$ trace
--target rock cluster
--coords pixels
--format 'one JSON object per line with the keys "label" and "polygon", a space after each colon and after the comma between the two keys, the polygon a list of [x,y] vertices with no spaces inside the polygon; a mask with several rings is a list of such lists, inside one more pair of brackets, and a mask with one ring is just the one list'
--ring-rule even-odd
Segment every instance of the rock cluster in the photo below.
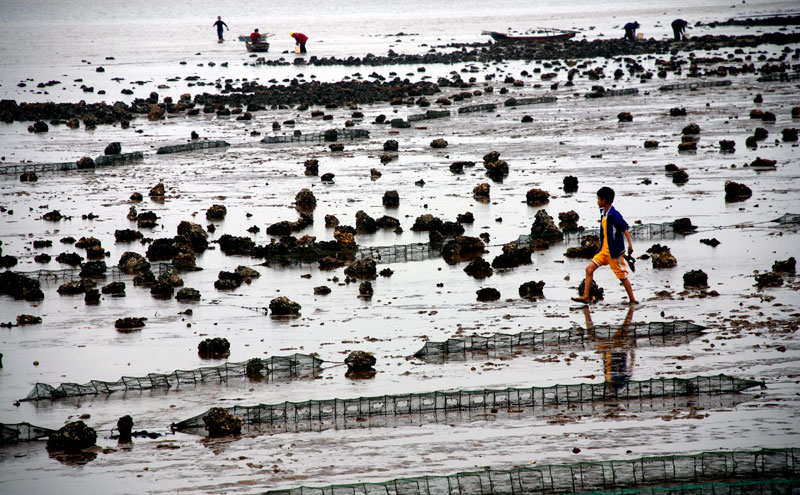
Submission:
{"label": "rock cluster", "polygon": [[47,443],[47,451],[52,452],[62,451],[69,452],[77,452],[86,448],[94,446],[97,438],[96,431],[87,425],[82,421],[76,421],[68,423],[57,431],[49,435]]}
{"label": "rock cluster", "polygon": [[242,420],[223,408],[216,407],[211,409],[203,419],[207,432],[208,430],[209,437],[214,438],[240,434],[243,424]]}
{"label": "rock cluster", "polygon": [[672,268],[677,265],[677,261],[667,246],[663,246],[659,244],[655,244],[646,251],[651,254],[652,266],[657,269],[668,268]]}
{"label": "rock cluster", "polygon": [[703,270],[699,269],[697,270],[691,270],[683,274],[684,287],[689,288],[708,288],[708,276]]}
{"label": "rock cluster", "polygon": [[545,283],[544,281],[530,281],[520,285],[518,290],[520,297],[527,299],[536,299],[544,297],[543,290]]}
{"label": "rock cluster", "polygon": [[206,338],[198,344],[198,352],[201,356],[212,357],[220,357],[226,355],[230,352],[230,342],[225,338],[216,337],[214,338]]}
{"label": "rock cluster", "polygon": [[298,315],[301,309],[301,305],[295,302],[290,300],[284,296],[272,299],[269,304],[269,309],[272,315]]}

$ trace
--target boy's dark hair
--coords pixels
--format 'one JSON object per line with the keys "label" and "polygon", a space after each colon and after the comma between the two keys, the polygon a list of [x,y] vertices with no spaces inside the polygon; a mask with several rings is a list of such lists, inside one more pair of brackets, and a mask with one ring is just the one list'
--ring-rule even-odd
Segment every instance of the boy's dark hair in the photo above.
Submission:
{"label": "boy's dark hair", "polygon": [[609,187],[605,186],[600,188],[597,192],[597,197],[606,201],[607,204],[613,204],[614,199],[615,197],[615,193],[613,189]]}

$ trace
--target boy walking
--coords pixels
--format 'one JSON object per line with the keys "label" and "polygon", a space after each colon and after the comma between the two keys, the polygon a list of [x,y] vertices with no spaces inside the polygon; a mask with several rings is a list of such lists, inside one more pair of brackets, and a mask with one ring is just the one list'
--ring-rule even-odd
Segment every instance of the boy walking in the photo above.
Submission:
{"label": "boy walking", "polygon": [[609,265],[615,275],[621,282],[627,293],[629,300],[629,304],[637,304],[629,279],[624,258],[625,248],[623,236],[627,239],[628,247],[627,251],[630,256],[633,252],[633,247],[628,225],[618,211],[612,206],[615,196],[614,190],[604,186],[597,191],[597,204],[601,211],[602,248],[599,253],[595,255],[585,270],[586,274],[583,295],[579,297],[572,297],[573,301],[588,304],[590,300],[590,289],[593,278],[593,274],[600,266]]}

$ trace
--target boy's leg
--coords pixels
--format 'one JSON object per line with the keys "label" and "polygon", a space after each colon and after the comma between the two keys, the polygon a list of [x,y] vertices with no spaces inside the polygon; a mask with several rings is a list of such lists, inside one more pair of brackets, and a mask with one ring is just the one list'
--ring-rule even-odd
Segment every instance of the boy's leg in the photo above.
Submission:
{"label": "boy's leg", "polygon": [[631,284],[629,279],[625,278],[627,279],[621,280],[621,282],[626,291],[629,298],[629,302],[630,304],[634,304],[638,303],[634,296]]}
{"label": "boy's leg", "polygon": [[584,292],[581,297],[573,297],[572,300],[577,302],[581,302],[588,303],[590,300],[590,292],[591,286],[593,279],[593,274],[597,269],[599,267],[594,261],[590,261],[585,270]]}

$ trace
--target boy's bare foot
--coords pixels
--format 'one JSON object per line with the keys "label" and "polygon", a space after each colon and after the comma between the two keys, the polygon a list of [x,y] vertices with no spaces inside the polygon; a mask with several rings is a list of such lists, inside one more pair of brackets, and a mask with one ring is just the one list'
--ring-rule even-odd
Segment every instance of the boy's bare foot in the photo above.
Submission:
{"label": "boy's bare foot", "polygon": [[582,303],[588,305],[589,303],[589,301],[588,300],[581,297],[572,297],[571,299],[572,301]]}
{"label": "boy's bare foot", "polygon": [[630,305],[635,305],[639,304],[639,301],[635,300],[631,300],[627,303]]}

